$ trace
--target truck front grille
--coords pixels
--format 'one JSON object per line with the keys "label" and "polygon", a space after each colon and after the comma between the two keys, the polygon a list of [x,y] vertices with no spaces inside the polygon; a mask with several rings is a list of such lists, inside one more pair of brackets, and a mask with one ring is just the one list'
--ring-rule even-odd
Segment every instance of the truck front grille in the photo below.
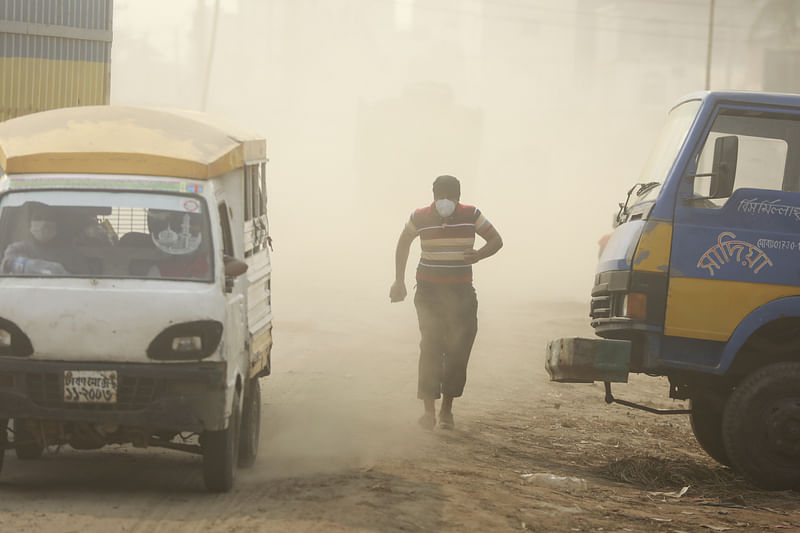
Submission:
{"label": "truck front grille", "polygon": [[612,316],[612,297],[608,293],[592,297],[590,307],[590,317],[594,319],[601,318],[608,318]]}

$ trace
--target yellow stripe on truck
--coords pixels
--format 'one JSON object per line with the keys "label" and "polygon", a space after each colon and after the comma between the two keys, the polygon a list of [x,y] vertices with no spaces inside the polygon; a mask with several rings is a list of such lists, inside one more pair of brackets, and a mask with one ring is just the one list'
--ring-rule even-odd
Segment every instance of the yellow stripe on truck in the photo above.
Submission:
{"label": "yellow stripe on truck", "polygon": [[728,340],[739,323],[755,309],[773,300],[785,297],[800,295],[800,287],[733,281],[677,277],[670,279],[664,331],[665,335],[724,342]]}
{"label": "yellow stripe on truck", "polygon": [[19,117],[0,123],[0,162],[7,174],[66,173],[155,175],[194,179],[209,179],[242,167],[246,162],[265,161],[266,143],[262,138],[204,114],[177,110],[163,110],[114,106],[85,106],[64,108]]}
{"label": "yellow stripe on truck", "polygon": [[639,241],[633,261],[633,270],[639,271],[668,273],[672,236],[672,224],[663,222],[648,221],[645,226]]}
{"label": "yellow stripe on truck", "polygon": [[207,179],[209,175],[208,166],[197,162],[148,154],[143,155],[124,153],[96,152],[98,153],[81,152],[77,153],[39,153],[6,159],[6,172],[10,174],[51,173],[127,174],[181,177],[193,179]]}
{"label": "yellow stripe on truck", "polygon": [[249,373],[249,377],[253,377],[262,369],[266,366],[268,357],[271,351],[271,348],[273,344],[272,331],[271,327],[264,332],[253,337],[252,340],[251,353],[256,357],[251,357]]}

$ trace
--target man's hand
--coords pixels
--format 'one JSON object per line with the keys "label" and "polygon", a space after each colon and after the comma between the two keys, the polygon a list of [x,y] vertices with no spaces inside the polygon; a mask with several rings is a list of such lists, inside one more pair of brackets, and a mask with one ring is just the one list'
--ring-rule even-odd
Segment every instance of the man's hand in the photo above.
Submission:
{"label": "man's hand", "polygon": [[477,250],[471,249],[464,251],[464,261],[468,264],[473,264],[478,262],[481,258]]}
{"label": "man's hand", "polygon": [[404,300],[407,294],[407,290],[403,281],[395,281],[391,287],[389,296],[392,303],[396,302],[400,302]]}
{"label": "man's hand", "polygon": [[470,249],[464,252],[464,261],[468,264],[474,264],[495,254],[503,245],[503,241],[499,234],[494,230],[492,235],[487,240],[486,244],[479,250]]}

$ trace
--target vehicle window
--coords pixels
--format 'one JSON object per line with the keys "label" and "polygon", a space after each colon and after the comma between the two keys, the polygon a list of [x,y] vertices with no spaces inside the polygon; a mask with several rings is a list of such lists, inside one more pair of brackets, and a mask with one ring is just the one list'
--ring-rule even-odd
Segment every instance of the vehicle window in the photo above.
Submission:
{"label": "vehicle window", "polygon": [[200,198],[180,195],[146,194],[141,193],[53,192],[11,192],[0,200],[0,276],[42,276],[131,278],[213,281],[211,237],[204,201]]}
{"label": "vehicle window", "polygon": [[251,166],[245,166],[244,173],[244,217],[245,223],[253,218],[252,204],[253,205],[252,195],[253,179],[252,180]]}
{"label": "vehicle window", "polygon": [[266,192],[265,169],[265,162],[258,164],[254,164],[246,165],[244,169],[245,186],[244,203],[244,220],[247,221],[265,215],[266,211]]}
{"label": "vehicle window", "polygon": [[258,252],[265,249],[268,241],[267,232],[266,201],[266,186],[265,163],[258,163],[245,166],[244,172],[245,178],[245,222],[244,231],[245,235],[244,244],[245,257],[249,257]]}
{"label": "vehicle window", "polygon": [[[694,100],[682,104],[671,111],[667,120],[660,132],[656,142],[641,172],[639,181],[643,183],[662,183],[673,164],[676,156],[684,142],[700,106],[700,101]],[[651,187],[638,201],[654,198],[658,191],[659,187]]]}
{"label": "vehicle window", "polygon": [[231,227],[229,218],[227,204],[223,202],[219,204],[218,208],[220,219],[224,250],[224,255],[231,257],[234,257],[233,241]]}
{"label": "vehicle window", "polygon": [[[788,139],[800,132],[800,125],[792,121],[773,118],[745,116],[738,117],[727,115],[718,117],[698,157],[697,174],[711,174],[716,139],[722,136],[736,135],[739,141],[736,173],[733,190],[744,188],[752,188],[772,190],[786,190],[785,179],[789,146]],[[711,176],[697,176],[694,181],[694,197],[704,198],[710,195]],[[726,198],[703,200],[702,207],[720,207],[726,202]]]}
{"label": "vehicle window", "polygon": [[254,186],[255,192],[256,204],[254,207],[254,212],[255,216],[264,216],[266,213],[266,187],[265,164],[262,163],[254,167],[254,172],[256,176]]}

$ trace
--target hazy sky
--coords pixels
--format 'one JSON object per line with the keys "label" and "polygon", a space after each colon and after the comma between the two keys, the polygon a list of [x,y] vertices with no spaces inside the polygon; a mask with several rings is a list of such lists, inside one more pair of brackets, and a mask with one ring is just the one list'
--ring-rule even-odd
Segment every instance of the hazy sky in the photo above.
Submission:
{"label": "hazy sky", "polygon": [[[400,230],[413,209],[430,202],[430,184],[437,174],[450,173],[462,179],[462,202],[478,205],[504,236],[506,245],[499,255],[476,267],[476,285],[524,299],[589,299],[599,238],[611,229],[611,217],[635,181],[668,108],[683,94],[702,89],[705,77],[707,1],[597,2],[529,0],[223,0],[210,61],[213,0],[115,0],[111,103],[201,108],[206,94],[206,109],[262,133],[268,140],[271,231],[277,248],[273,257],[276,272],[303,285],[337,283],[384,299],[393,277],[393,250]],[[731,1],[718,9],[720,42],[715,53],[721,58],[736,57],[736,63],[715,62],[715,89],[751,86],[752,72],[744,32],[758,2]],[[406,280],[411,285],[417,250],[413,247]]]}
{"label": "hazy sky", "polygon": [[[189,33],[191,26],[186,22],[190,21],[196,8],[201,4],[213,6],[215,0],[174,0],[164,1],[142,0],[114,0],[114,31],[144,39],[163,52],[165,59],[173,60],[186,52],[190,46]],[[235,13],[238,7],[238,0],[221,0],[220,9],[223,13],[230,12]]]}

